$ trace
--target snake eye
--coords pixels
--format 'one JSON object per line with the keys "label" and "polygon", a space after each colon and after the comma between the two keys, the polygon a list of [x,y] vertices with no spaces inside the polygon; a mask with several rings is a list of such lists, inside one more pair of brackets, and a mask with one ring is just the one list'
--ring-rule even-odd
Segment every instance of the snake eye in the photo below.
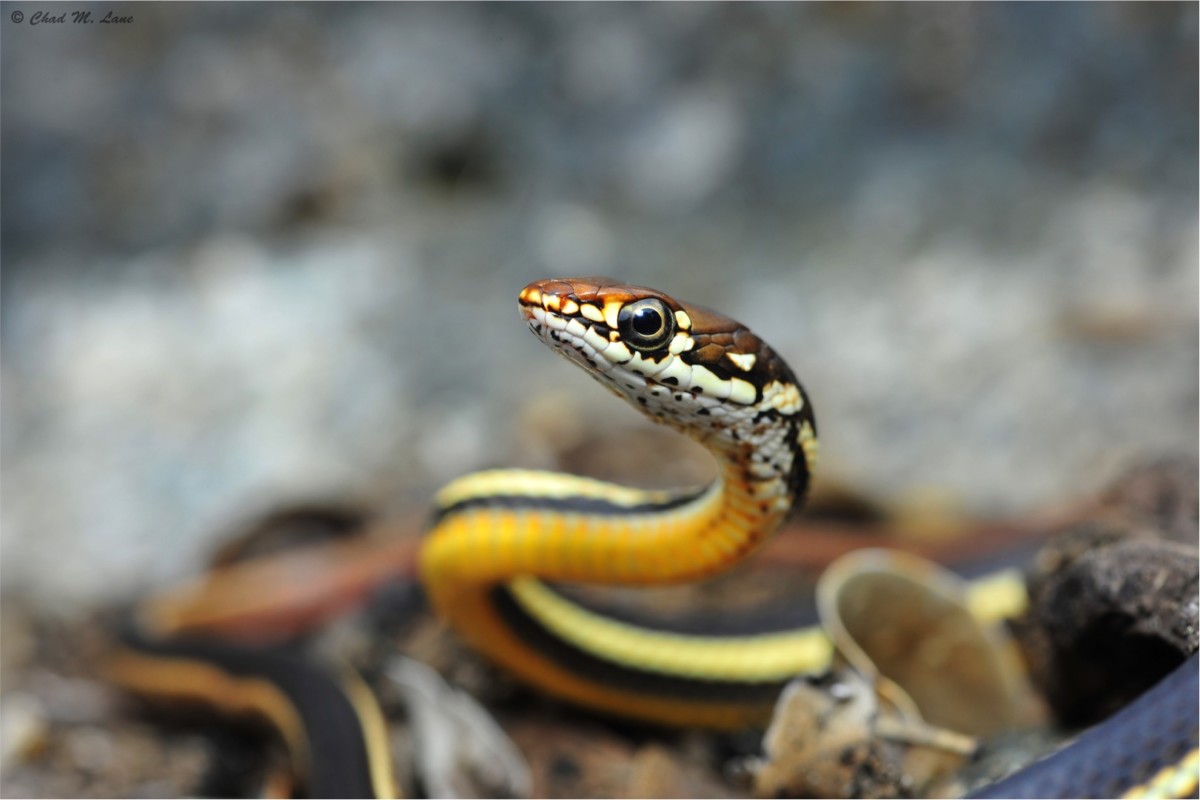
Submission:
{"label": "snake eye", "polygon": [[657,298],[648,298],[625,305],[618,314],[618,331],[626,343],[638,350],[654,350],[660,348],[669,342],[674,333],[674,316],[664,302]]}

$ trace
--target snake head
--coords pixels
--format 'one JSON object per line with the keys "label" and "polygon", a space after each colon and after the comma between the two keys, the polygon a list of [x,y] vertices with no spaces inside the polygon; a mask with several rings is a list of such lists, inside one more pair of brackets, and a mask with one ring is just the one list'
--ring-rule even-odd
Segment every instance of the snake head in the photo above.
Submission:
{"label": "snake head", "polygon": [[813,431],[811,409],[788,365],[766,344],[742,324],[717,312],[678,300],[659,291],[603,277],[539,280],[526,286],[519,299],[521,313],[536,336],[655,421],[673,427],[708,443],[727,438],[732,446],[782,418],[793,418],[797,425],[804,420]]}

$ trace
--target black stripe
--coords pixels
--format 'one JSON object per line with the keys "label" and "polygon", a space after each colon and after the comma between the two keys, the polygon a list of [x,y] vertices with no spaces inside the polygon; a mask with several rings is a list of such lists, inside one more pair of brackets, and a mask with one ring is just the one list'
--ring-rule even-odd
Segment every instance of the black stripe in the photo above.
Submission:
{"label": "black stripe", "polygon": [[[819,625],[813,594],[774,600],[763,606],[741,610],[708,610],[688,609],[664,615],[645,608],[632,608],[615,601],[585,596],[569,585],[547,584],[571,602],[594,614],[657,632],[699,636],[724,637],[781,634]],[[990,554],[951,565],[939,564],[943,569],[950,570],[959,578],[965,581],[988,577],[1003,570],[1026,567],[1045,542],[1031,541],[999,555]]]}
{"label": "black stripe", "polygon": [[527,612],[512,595],[506,586],[495,586],[490,592],[490,598],[497,613],[513,633],[525,644],[571,672],[614,689],[659,697],[696,700],[711,703],[758,703],[767,706],[774,702],[788,680],[755,682],[732,680],[699,679],[644,670],[602,658],[558,637]]}
{"label": "black stripe", "polygon": [[432,529],[448,516],[474,509],[494,509],[568,512],[595,515],[615,516],[669,511],[685,505],[695,500],[709,490],[705,488],[687,491],[673,496],[664,501],[629,505],[621,505],[602,498],[576,496],[560,498],[531,495],[488,495],[469,498],[447,506],[435,509],[428,524]]}
{"label": "black stripe", "polygon": [[121,641],[133,650],[151,656],[196,661],[211,664],[234,676],[262,679],[274,685],[286,696],[301,718],[309,754],[306,788],[310,797],[350,798],[375,796],[365,741],[358,713],[332,670],[323,668],[306,658],[300,649],[292,646],[265,648],[232,645],[198,637],[183,637],[159,640],[146,637],[131,624],[119,633]]}

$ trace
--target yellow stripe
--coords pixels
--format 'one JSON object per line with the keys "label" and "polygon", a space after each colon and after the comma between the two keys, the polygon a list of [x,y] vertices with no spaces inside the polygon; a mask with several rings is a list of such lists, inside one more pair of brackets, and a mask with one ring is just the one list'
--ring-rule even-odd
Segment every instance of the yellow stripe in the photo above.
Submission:
{"label": "yellow stripe", "polygon": [[[533,577],[522,577],[509,582],[510,593],[523,609],[552,633],[580,649],[630,667],[693,678],[735,681],[772,681],[823,670],[829,663],[833,649],[824,631],[815,626],[778,633],[735,637],[708,637],[649,630],[601,616],[570,601]],[[994,623],[1013,616],[1027,603],[1023,583],[1018,570],[1008,570],[981,578],[968,592],[968,608],[981,622]]]}
{"label": "yellow stripe", "polygon": [[677,496],[677,492],[657,490],[644,490],[561,473],[525,470],[489,470],[468,475],[453,481],[439,491],[435,498],[435,506],[445,508],[468,500],[501,496],[525,496],[533,498],[560,499],[582,498],[603,500],[615,505],[629,507],[666,502]]}
{"label": "yellow stripe", "polygon": [[1161,770],[1147,782],[1134,787],[1123,794],[1123,798],[1141,798],[1152,800],[1174,798],[1195,797],[1200,783],[1200,750],[1193,749],[1179,761]]}
{"label": "yellow stripe", "polygon": [[401,797],[393,769],[387,724],[373,693],[354,669],[346,665],[342,670],[342,686],[355,709],[362,731],[367,753],[372,786],[377,798],[394,798]]}
{"label": "yellow stripe", "polygon": [[1024,613],[1028,605],[1028,597],[1022,572],[1018,569],[1007,569],[984,576],[967,584],[966,595],[966,604],[972,615],[983,622],[996,623],[1006,619],[1013,619]]}
{"label": "yellow stripe", "polygon": [[695,636],[647,630],[600,616],[571,602],[535,579],[526,577],[513,580],[509,585],[512,595],[526,611],[557,636],[586,651],[634,668],[691,678],[734,681],[766,681],[783,680],[799,674],[817,671],[828,665],[832,651],[828,639],[818,627],[811,627],[783,633],[731,638]]}

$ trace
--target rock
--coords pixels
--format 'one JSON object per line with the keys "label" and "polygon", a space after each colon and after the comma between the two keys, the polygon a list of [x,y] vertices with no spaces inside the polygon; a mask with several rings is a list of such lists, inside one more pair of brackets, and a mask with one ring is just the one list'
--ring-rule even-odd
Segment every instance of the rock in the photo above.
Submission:
{"label": "rock", "polygon": [[1038,555],[1029,580],[1030,614],[1016,626],[1032,654],[1034,678],[1042,685],[1049,702],[1065,725],[1080,726],[1100,721],[1154,684],[1197,650],[1200,627],[1200,562],[1197,557],[1197,518],[1196,465],[1185,460],[1165,460],[1129,473],[1101,497],[1093,518],[1083,520],[1049,542]]}

